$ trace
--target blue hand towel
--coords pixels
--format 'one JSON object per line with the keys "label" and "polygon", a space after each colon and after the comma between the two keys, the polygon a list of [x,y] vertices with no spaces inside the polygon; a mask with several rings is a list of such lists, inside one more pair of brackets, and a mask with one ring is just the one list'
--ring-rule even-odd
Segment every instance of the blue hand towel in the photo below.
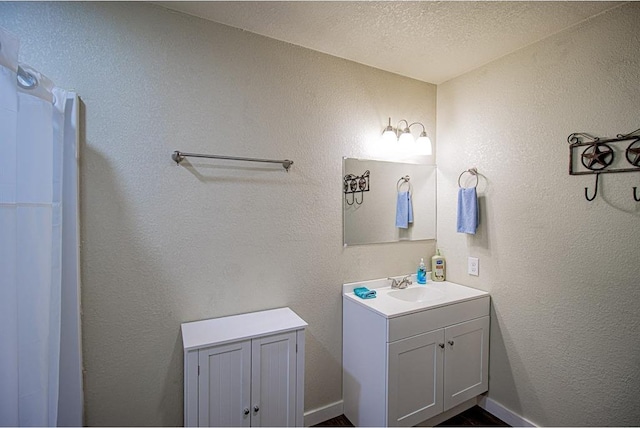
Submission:
{"label": "blue hand towel", "polygon": [[475,187],[469,188],[460,188],[458,192],[457,223],[457,232],[471,234],[475,234],[478,226],[478,207],[477,196]]}
{"label": "blue hand towel", "polygon": [[367,299],[376,298],[376,291],[374,290],[369,290],[368,288],[364,287],[358,287],[353,290],[355,294],[359,297],[363,299]]}
{"label": "blue hand towel", "polygon": [[397,196],[396,223],[396,227],[401,228],[408,228],[408,224],[413,222],[413,214],[411,197],[409,192],[399,192]]}

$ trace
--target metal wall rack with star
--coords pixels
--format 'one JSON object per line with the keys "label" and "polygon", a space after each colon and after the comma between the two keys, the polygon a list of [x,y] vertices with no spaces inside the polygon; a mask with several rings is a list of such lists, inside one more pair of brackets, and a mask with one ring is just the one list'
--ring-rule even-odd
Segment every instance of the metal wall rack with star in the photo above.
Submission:
{"label": "metal wall rack with star", "polygon": [[[596,174],[595,190],[593,196],[589,197],[587,187],[585,187],[585,197],[588,201],[592,201],[597,197],[599,175],[605,173],[640,172],[640,129],[627,134],[619,134],[614,138],[603,139],[583,133],[572,133],[567,140],[570,145],[569,175],[577,175]],[[617,155],[623,151],[627,163],[619,160],[614,164]],[[633,200],[640,202],[640,198],[637,194],[637,187],[633,187]],[[578,156],[581,163],[578,163]],[[626,149],[623,148],[626,143]],[[582,149],[582,153],[578,154]]]}
{"label": "metal wall rack with star", "polygon": [[[343,177],[343,185],[344,189],[345,201],[348,205],[353,205],[355,201],[357,205],[362,205],[364,198],[364,192],[369,192],[369,185],[370,171],[366,170],[361,176],[356,176],[353,174],[348,174]],[[348,194],[352,194],[352,202],[349,204],[347,196]],[[359,202],[356,197],[355,193],[360,193],[361,197]]]}

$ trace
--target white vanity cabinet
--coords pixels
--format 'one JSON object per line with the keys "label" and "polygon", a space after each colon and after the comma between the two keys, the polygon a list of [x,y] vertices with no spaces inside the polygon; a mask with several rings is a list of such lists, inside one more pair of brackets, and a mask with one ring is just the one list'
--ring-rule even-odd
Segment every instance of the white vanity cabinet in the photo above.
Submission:
{"label": "white vanity cabinet", "polygon": [[[470,288],[469,296],[449,299],[444,295],[432,304],[419,305],[405,304],[407,311],[402,310],[404,303],[399,303],[386,295],[384,290],[379,290],[377,299],[359,301],[352,294],[343,293],[343,385],[344,413],[355,426],[412,426],[438,415],[488,390],[489,324],[489,294]],[[464,287],[452,283],[451,287]]]}
{"label": "white vanity cabinet", "polygon": [[273,426],[303,426],[304,362],[304,330],[307,324],[289,308],[277,309],[181,324],[184,353],[184,426],[242,426],[246,427]]}

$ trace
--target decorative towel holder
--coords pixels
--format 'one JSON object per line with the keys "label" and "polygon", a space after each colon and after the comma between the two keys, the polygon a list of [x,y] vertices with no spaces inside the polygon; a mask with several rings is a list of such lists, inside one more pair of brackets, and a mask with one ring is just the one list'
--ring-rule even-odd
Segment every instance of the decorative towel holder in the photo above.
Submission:
{"label": "decorative towel holder", "polygon": [[[370,171],[366,170],[361,176],[356,176],[352,174],[348,174],[343,177],[343,182],[345,198],[345,202],[349,205],[353,205],[355,201],[356,205],[362,205],[364,197],[364,192],[369,192],[369,183]],[[351,203],[349,203],[347,196],[349,194],[353,194]],[[361,199],[359,202],[356,197],[356,193],[361,193]]]}
{"label": "decorative towel holder", "polygon": [[407,184],[409,189],[408,191],[411,196],[412,192],[412,185],[410,181],[410,175],[406,175],[402,177],[397,181],[397,191],[400,192],[400,190],[403,184]]}
{"label": "decorative towel holder", "polygon": [[477,187],[479,183],[478,173],[477,168],[473,167],[464,171],[459,175],[458,180],[458,186],[461,187],[462,187],[460,181],[462,177],[465,173],[468,173],[476,177],[476,183],[474,187],[478,188]]}
{"label": "decorative towel holder", "polygon": [[[601,139],[585,133],[573,133],[568,136],[567,140],[570,145],[569,170],[569,175],[578,175],[595,174],[596,178],[593,196],[589,196],[587,187],[585,187],[585,197],[587,201],[592,201],[596,198],[598,190],[598,185],[600,174],[607,173],[636,172],[640,172],[640,129],[627,134],[618,134],[615,138]],[[611,167],[615,158],[615,151],[612,146],[616,147],[617,144],[626,141],[630,142],[625,151],[626,161],[632,166],[627,168],[617,167]],[[580,155],[580,162],[586,170],[577,170],[576,153],[583,147],[585,147]],[[633,197],[635,201],[640,202],[640,198],[637,194],[637,187],[633,186]]]}

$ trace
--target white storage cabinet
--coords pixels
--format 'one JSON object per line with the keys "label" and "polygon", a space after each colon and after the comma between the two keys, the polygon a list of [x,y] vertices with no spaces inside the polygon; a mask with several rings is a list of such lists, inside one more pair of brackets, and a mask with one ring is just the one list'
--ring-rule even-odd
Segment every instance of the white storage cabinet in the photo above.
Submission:
{"label": "white storage cabinet", "polygon": [[181,324],[184,353],[184,426],[224,426],[228,427],[303,426],[304,368],[304,330],[307,324],[289,308],[271,310]]}
{"label": "white storage cabinet", "polygon": [[489,325],[489,295],[479,298],[391,318],[387,318],[348,298],[343,298],[343,379],[344,413],[355,426],[413,426],[452,408],[488,390]]}

